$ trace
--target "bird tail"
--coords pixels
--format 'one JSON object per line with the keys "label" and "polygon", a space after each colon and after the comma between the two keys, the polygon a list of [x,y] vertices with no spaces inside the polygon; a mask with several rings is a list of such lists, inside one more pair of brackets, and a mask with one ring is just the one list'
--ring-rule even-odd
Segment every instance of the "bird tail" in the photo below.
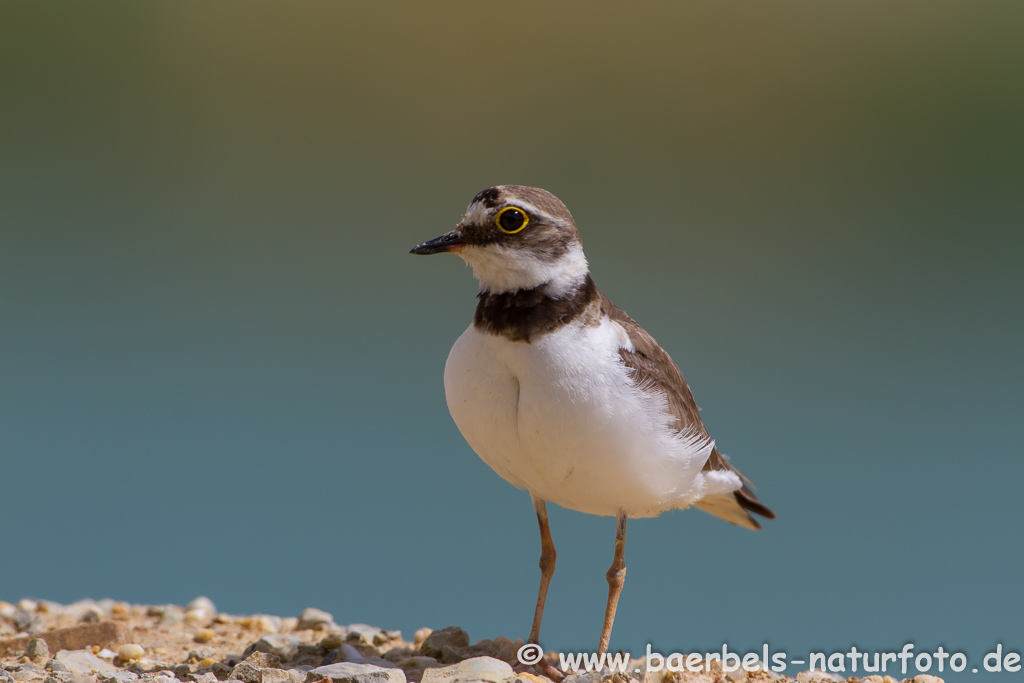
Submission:
{"label": "bird tail", "polygon": [[703,468],[704,471],[730,471],[736,473],[743,483],[742,488],[729,494],[709,496],[694,503],[695,507],[731,523],[753,530],[761,529],[761,524],[750,514],[751,512],[769,519],[776,519],[775,513],[760,502],[754,492],[752,483],[729,462],[726,457],[714,448]]}

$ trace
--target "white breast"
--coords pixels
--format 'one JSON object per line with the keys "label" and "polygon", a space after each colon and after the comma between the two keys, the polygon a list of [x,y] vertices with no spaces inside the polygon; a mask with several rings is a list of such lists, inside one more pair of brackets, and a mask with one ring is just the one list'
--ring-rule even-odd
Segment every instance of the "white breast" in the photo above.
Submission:
{"label": "white breast", "polygon": [[[516,342],[469,327],[454,344],[447,361],[444,378],[448,407],[460,431],[477,454],[504,479],[546,500],[568,508],[599,515],[615,515],[622,510],[632,517],[654,516],[667,509],[686,506],[723,487],[719,482],[707,482],[701,470],[713,447],[711,439],[682,436],[672,432],[664,396],[654,390],[642,390],[634,384],[617,351],[630,347],[628,336],[621,326],[606,317],[598,327],[588,327],[579,323],[566,325],[529,343]],[[730,491],[739,488],[739,479],[726,483]]]}

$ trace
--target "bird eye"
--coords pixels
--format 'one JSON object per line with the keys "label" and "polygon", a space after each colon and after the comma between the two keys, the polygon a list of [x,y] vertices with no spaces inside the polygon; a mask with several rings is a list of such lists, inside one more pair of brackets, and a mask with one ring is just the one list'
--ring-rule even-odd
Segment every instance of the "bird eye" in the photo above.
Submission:
{"label": "bird eye", "polygon": [[495,218],[495,224],[501,231],[507,234],[514,234],[519,232],[525,228],[530,221],[525,211],[517,207],[512,206],[508,206],[499,211]]}

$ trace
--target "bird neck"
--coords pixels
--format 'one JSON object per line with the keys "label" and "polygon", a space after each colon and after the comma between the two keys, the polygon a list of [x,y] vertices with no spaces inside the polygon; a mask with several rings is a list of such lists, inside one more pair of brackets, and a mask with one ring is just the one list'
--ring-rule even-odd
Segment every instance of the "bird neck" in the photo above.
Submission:
{"label": "bird neck", "polygon": [[585,274],[573,287],[562,291],[559,296],[553,296],[546,284],[530,288],[496,293],[481,291],[478,295],[479,300],[474,317],[474,325],[478,330],[517,342],[528,342],[539,335],[548,333],[582,318],[584,323],[596,322],[600,315],[598,303],[600,295],[589,274]]}

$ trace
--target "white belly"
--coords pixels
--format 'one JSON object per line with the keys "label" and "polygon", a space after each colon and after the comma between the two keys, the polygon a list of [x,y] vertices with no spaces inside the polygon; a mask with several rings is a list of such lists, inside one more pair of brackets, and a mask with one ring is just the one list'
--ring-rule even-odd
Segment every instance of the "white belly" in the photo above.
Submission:
{"label": "white belly", "polygon": [[567,508],[598,515],[654,516],[670,508],[688,506],[709,492],[701,469],[712,449],[713,441],[683,437],[672,432],[663,395],[635,387],[617,351],[630,343],[622,327],[606,318],[597,328],[572,323],[529,343],[515,342],[470,327],[459,337],[448,357],[444,379],[448,407],[460,431],[477,454],[503,478],[541,498]]}

